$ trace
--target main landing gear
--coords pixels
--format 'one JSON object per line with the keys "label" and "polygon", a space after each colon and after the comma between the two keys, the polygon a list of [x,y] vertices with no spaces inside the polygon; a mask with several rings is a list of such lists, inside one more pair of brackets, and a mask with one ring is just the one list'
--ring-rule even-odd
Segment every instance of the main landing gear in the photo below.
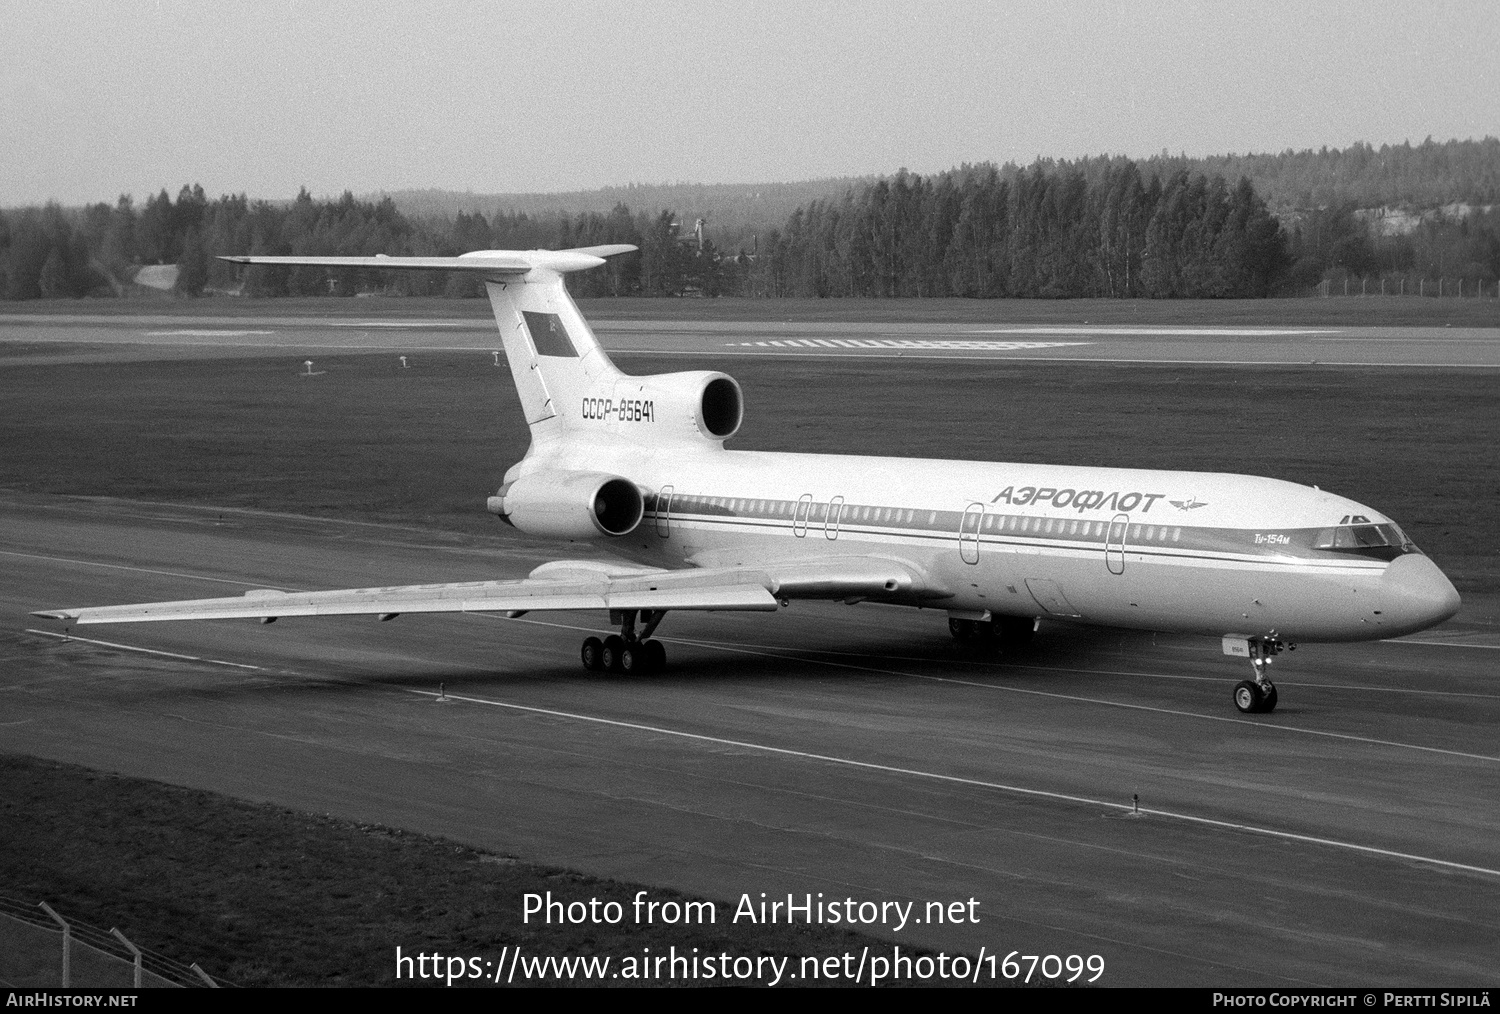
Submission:
{"label": "main landing gear", "polygon": [[[666,658],[664,645],[650,637],[665,615],[665,610],[637,611],[611,612],[611,621],[620,623],[621,634],[612,634],[602,639],[592,636],[584,640],[581,649],[581,659],[584,669],[594,672],[607,672],[630,675],[658,672],[664,670]],[[642,626],[637,633],[636,624],[638,615]]]}
{"label": "main landing gear", "polygon": [[949,618],[950,633],[960,643],[982,651],[991,651],[997,648],[1017,649],[1030,644],[1038,623],[1030,617],[999,616],[988,620]]}
{"label": "main landing gear", "polygon": [[1269,678],[1266,671],[1274,656],[1284,649],[1294,647],[1274,638],[1251,638],[1249,642],[1250,657],[1255,673],[1253,680],[1240,681],[1234,688],[1233,697],[1236,708],[1243,713],[1270,713],[1276,706],[1278,697],[1276,688]]}

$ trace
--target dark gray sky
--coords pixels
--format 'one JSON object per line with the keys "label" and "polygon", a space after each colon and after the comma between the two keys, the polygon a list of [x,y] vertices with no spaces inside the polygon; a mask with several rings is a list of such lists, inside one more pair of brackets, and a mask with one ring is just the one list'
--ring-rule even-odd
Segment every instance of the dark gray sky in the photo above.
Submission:
{"label": "dark gray sky", "polygon": [[200,181],[211,196],[230,191],[265,197],[427,187],[487,192],[571,190],[634,182],[749,182],[948,168],[959,163],[1169,150],[1203,154],[1500,135],[1500,8],[1492,3],[1230,3],[868,3],[527,3],[47,2],[0,0],[0,205],[106,200]]}

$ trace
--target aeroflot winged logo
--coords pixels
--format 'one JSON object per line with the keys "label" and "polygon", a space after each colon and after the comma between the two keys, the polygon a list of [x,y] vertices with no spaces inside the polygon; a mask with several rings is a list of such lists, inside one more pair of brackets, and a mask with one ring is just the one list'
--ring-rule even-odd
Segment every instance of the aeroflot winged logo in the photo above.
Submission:
{"label": "aeroflot winged logo", "polygon": [[1195,496],[1192,500],[1169,500],[1170,504],[1182,511],[1188,511],[1205,506],[1207,502],[1198,501]]}

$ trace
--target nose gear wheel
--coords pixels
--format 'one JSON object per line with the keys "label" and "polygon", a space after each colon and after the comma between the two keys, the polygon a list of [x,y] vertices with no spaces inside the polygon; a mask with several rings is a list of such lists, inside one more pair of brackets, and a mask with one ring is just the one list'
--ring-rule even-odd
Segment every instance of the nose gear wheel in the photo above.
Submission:
{"label": "nose gear wheel", "polygon": [[1277,706],[1278,696],[1276,688],[1267,675],[1267,669],[1276,654],[1288,646],[1277,638],[1253,638],[1249,640],[1250,658],[1255,674],[1253,679],[1239,682],[1233,690],[1233,700],[1237,709],[1243,714],[1270,713]]}

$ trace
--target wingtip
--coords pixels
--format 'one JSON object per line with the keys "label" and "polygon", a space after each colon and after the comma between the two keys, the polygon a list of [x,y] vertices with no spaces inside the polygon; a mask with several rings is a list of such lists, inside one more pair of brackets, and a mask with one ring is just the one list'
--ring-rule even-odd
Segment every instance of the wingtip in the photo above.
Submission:
{"label": "wingtip", "polygon": [[586,254],[601,258],[601,259],[637,251],[639,247],[633,244],[605,244],[571,249],[560,252]]}
{"label": "wingtip", "polygon": [[73,612],[61,610],[55,610],[53,611],[33,611],[30,615],[41,618],[62,621],[69,621],[76,620],[78,616],[78,612]]}

